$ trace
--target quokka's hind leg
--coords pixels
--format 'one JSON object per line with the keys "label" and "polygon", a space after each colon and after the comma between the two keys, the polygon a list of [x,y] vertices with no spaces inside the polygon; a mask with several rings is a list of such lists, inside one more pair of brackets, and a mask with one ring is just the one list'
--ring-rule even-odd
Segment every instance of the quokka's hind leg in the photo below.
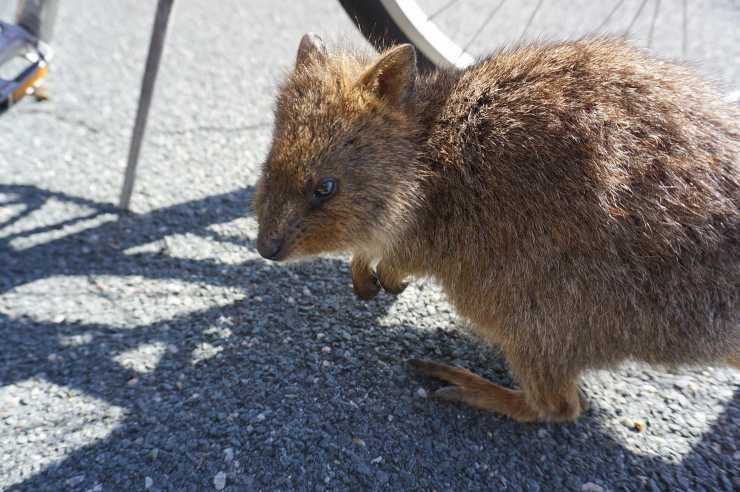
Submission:
{"label": "quokka's hind leg", "polygon": [[727,358],[727,364],[735,368],[740,369],[740,353],[737,353]]}
{"label": "quokka's hind leg", "polygon": [[462,368],[454,367],[425,360],[413,359],[408,362],[412,367],[428,376],[448,382],[453,384],[442,388],[432,394],[436,398],[452,401],[460,401],[477,408],[494,411],[518,421],[525,422],[536,421],[538,416],[528,405],[522,391],[505,388]]}
{"label": "quokka's hind leg", "polygon": [[440,399],[463,402],[474,407],[499,413],[520,422],[557,421],[566,421],[573,420],[581,413],[583,406],[575,379],[566,383],[544,388],[529,380],[523,384],[523,390],[508,389],[479,376],[467,370],[425,360],[413,359],[408,362],[412,367],[429,376],[451,383],[453,384],[436,391],[433,396]]}

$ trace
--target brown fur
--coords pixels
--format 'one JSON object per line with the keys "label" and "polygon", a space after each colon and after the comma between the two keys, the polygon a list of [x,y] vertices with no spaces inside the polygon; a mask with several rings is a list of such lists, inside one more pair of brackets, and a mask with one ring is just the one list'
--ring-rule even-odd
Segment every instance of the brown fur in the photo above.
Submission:
{"label": "brown fur", "polygon": [[[437,395],[493,410],[523,421],[571,420],[583,410],[577,387],[580,375],[587,369],[610,367],[630,358],[660,365],[737,363],[740,359],[740,121],[737,110],[723,105],[719,94],[685,68],[658,61],[618,41],[595,39],[505,49],[463,71],[416,74],[414,49],[407,45],[393,48],[374,61],[346,52],[328,54],[317,38],[304,39],[294,71],[281,88],[277,101],[274,141],[254,198],[259,224],[258,248],[270,240],[282,243],[280,260],[336,251],[352,251],[354,287],[361,297],[373,297],[381,285],[399,292],[406,277],[432,276],[444,289],[452,303],[486,342],[501,346],[521,390],[508,390],[464,370],[424,361],[412,362],[421,371],[454,384]],[[337,179],[338,193],[319,207],[309,205],[315,184],[325,176]]]}

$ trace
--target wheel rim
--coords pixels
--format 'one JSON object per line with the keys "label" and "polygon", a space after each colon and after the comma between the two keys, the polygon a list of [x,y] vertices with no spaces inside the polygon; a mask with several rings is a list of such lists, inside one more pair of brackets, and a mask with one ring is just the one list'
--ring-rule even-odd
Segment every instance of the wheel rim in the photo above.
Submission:
{"label": "wheel rim", "polygon": [[[688,0],[679,0],[670,3],[659,0],[612,0],[608,3],[574,2],[553,3],[542,0],[529,0],[525,2],[510,2],[506,0],[491,0],[471,6],[467,0],[447,0],[440,5],[441,1],[397,0],[380,0],[381,4],[398,28],[428,60],[440,67],[464,69],[486,53],[480,53],[472,43],[485,31],[487,35],[506,32],[509,36],[502,42],[523,41],[529,35],[539,32],[538,23],[551,23],[549,37],[570,39],[594,33],[625,37],[651,48],[657,18],[671,17],[672,28],[676,30],[675,42],[680,40],[680,58],[687,58],[687,8]],[[470,31],[475,34],[461,36],[445,16],[454,16],[465,10],[467,6],[475,17]],[[500,23],[494,32],[487,28],[498,24],[492,20],[503,15],[504,19],[512,17],[512,11],[517,11],[514,22]],[[563,13],[557,22],[553,22],[553,10]]]}
{"label": "wheel rim", "polygon": [[474,63],[474,57],[461,48],[440,30],[431,18],[427,16],[414,0],[380,0],[383,5],[396,24],[425,56],[437,66],[460,68],[464,68]]}

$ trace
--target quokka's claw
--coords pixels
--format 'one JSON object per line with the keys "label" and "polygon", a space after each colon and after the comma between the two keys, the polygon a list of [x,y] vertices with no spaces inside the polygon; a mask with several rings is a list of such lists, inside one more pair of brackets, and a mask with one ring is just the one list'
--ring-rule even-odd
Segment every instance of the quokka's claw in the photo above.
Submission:
{"label": "quokka's claw", "polygon": [[429,361],[421,359],[413,358],[407,360],[407,364],[413,368],[422,372],[426,372],[425,370],[430,364],[434,364]]}
{"label": "quokka's claw", "polygon": [[464,401],[464,390],[458,386],[447,386],[437,390],[432,393],[432,397],[437,399],[449,401]]}
{"label": "quokka's claw", "polygon": [[416,370],[427,376],[445,381],[455,384],[460,384],[473,374],[463,369],[423,359],[409,359],[408,364]]}
{"label": "quokka's claw", "polygon": [[353,282],[353,289],[355,293],[360,299],[365,300],[370,300],[377,296],[378,293],[380,292],[381,286],[377,278],[373,275],[366,278],[360,283]]}
{"label": "quokka's claw", "polygon": [[382,277],[378,277],[378,280],[382,288],[387,292],[394,295],[399,295],[408,287],[408,283],[402,283],[397,286],[383,284]]}

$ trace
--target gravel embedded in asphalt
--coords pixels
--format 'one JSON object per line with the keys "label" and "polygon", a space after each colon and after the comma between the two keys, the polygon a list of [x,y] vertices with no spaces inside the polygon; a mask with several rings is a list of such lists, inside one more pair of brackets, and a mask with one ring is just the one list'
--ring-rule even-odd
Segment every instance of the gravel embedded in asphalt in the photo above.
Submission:
{"label": "gravel embedded in asphalt", "polygon": [[[272,96],[303,32],[342,33],[353,43],[364,43],[335,2],[176,2],[134,195],[134,214],[119,215],[111,205],[117,199],[153,11],[153,2],[62,2],[55,46],[58,53],[50,80],[51,102],[40,104],[25,102],[0,119],[0,448],[0,490],[482,490],[740,490],[740,390],[737,370],[710,368],[663,371],[636,364],[590,374],[583,383],[591,408],[575,425],[522,425],[489,413],[427,398],[440,384],[413,373],[403,361],[418,356],[463,366],[503,384],[512,384],[500,353],[473,340],[435,285],[419,280],[397,298],[382,294],[370,303],[354,299],[346,257],[334,257],[288,267],[266,263],[255,252],[256,225],[248,206],[257,169],[269,146]],[[705,49],[710,72],[727,85],[729,98],[740,84],[740,38],[727,29],[722,41]],[[706,2],[708,28],[720,31],[740,21],[740,10],[724,1]]]}

